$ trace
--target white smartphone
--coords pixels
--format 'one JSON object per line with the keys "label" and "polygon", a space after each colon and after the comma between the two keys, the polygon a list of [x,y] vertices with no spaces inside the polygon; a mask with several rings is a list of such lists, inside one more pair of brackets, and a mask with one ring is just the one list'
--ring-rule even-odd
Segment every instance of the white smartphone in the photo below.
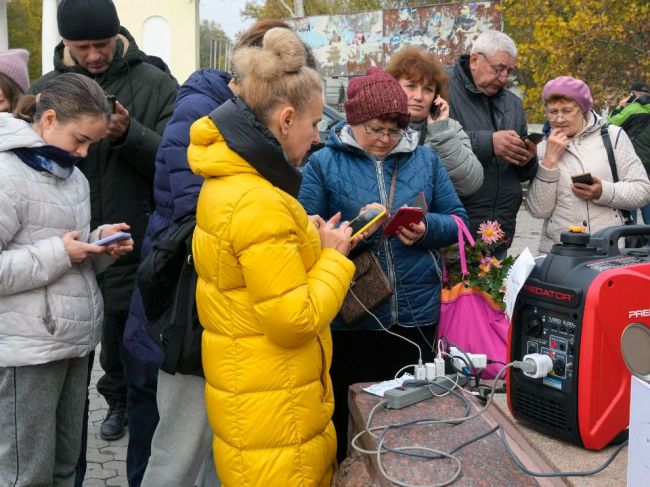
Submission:
{"label": "white smartphone", "polygon": [[131,234],[127,232],[119,232],[108,236],[102,239],[92,242],[93,244],[101,246],[107,245],[111,243],[126,239],[131,238]]}

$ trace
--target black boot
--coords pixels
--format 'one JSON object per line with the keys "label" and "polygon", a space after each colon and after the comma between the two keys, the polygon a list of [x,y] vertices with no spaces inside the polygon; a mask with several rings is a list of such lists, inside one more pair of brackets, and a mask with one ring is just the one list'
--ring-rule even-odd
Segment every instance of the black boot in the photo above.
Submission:
{"label": "black boot", "polygon": [[102,423],[100,429],[100,435],[103,440],[108,441],[116,440],[122,438],[126,432],[127,418],[125,405],[121,403],[116,403],[118,404],[110,405],[106,417]]}

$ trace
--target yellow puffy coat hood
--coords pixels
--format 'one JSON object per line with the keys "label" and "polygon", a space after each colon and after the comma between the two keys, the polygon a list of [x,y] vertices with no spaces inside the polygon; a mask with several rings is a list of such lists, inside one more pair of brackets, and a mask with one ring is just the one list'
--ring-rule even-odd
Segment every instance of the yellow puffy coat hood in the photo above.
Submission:
{"label": "yellow puffy coat hood", "polygon": [[[199,197],[193,251],[198,276],[197,303],[200,320],[205,329],[202,346],[208,415],[214,434],[214,453],[218,471],[224,487],[329,485],[336,448],[334,427],[331,422],[333,400],[329,371],[332,350],[329,325],[340,307],[354,272],[354,264],[334,249],[321,249],[319,234],[296,199],[267,180],[241,156],[230,148],[238,144],[217,128],[208,116],[192,125],[188,157],[192,170],[206,178]],[[227,119],[229,126],[238,127],[241,108],[232,105]],[[248,149],[258,151],[252,157],[260,158],[259,149],[265,144],[257,143]],[[248,139],[257,128],[249,124]],[[272,161],[278,154],[267,154]]]}

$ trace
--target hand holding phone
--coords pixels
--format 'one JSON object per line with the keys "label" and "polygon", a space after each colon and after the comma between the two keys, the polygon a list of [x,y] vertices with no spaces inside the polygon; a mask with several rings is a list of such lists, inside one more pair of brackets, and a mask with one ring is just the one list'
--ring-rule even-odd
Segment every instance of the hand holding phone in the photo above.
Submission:
{"label": "hand holding phone", "polygon": [[349,222],[352,232],[351,240],[355,239],[357,236],[361,235],[386,215],[386,210],[380,207],[370,206],[360,212],[359,215]]}
{"label": "hand holding phone", "polygon": [[383,233],[386,235],[395,235],[398,231],[400,227],[409,228],[410,225],[420,223],[424,217],[424,212],[421,208],[407,207],[403,207],[398,210],[385,227]]}
{"label": "hand holding phone", "polygon": [[116,96],[114,95],[105,95],[110,107],[110,112],[111,114],[115,113],[116,105]]}
{"label": "hand holding phone", "polygon": [[131,234],[127,232],[119,232],[110,235],[106,237],[90,243],[92,243],[95,245],[103,246],[108,245],[112,243],[131,238]]}
{"label": "hand holding phone", "polygon": [[584,174],[580,174],[572,176],[571,177],[573,184],[580,183],[589,185],[593,185],[594,183],[592,176],[590,173],[582,173]]}
{"label": "hand holding phone", "polygon": [[544,135],[540,133],[531,133],[529,134],[520,136],[521,140],[525,142],[526,139],[530,140],[533,144],[538,144],[544,139]]}

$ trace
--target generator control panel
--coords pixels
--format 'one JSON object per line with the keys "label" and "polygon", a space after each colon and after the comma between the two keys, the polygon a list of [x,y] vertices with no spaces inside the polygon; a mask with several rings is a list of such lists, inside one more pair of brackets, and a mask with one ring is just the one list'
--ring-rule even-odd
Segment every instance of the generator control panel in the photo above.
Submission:
{"label": "generator control panel", "polygon": [[538,380],[546,386],[566,393],[571,390],[575,374],[575,360],[577,343],[580,335],[579,324],[571,315],[561,313],[557,311],[538,306],[531,306],[521,310],[521,350],[528,354],[535,353],[548,354],[553,361],[554,368],[548,376]]}

